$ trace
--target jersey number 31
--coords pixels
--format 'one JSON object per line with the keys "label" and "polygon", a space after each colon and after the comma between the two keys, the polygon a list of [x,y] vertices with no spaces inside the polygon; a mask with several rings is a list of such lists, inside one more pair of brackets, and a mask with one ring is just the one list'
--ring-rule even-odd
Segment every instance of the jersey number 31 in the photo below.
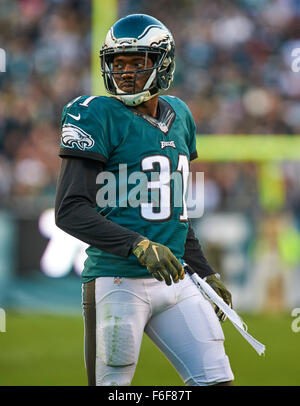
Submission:
{"label": "jersey number 31", "polygon": [[141,162],[141,168],[143,172],[151,172],[158,171],[156,180],[152,180],[148,182],[148,189],[151,193],[151,203],[141,203],[141,215],[145,220],[152,221],[167,221],[172,217],[174,207],[181,207],[181,212],[179,215],[179,221],[188,221],[186,199],[189,171],[189,162],[187,156],[179,153],[177,165],[175,172],[171,173],[171,161],[166,155],[154,155],[143,158]]}

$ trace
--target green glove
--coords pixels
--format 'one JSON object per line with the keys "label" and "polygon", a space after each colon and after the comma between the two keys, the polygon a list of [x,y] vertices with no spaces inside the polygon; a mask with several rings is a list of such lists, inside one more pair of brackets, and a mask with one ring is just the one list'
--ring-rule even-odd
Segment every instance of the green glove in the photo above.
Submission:
{"label": "green glove", "polygon": [[[211,274],[213,275],[208,275],[205,279],[205,280],[216,292],[231,308],[232,306],[232,296],[230,292],[229,292],[221,281],[216,275],[219,275],[217,274]],[[215,307],[215,311],[218,317],[221,322],[225,322],[226,316],[216,305]]]}
{"label": "green glove", "polygon": [[161,244],[145,239],[138,243],[136,247],[134,247],[132,252],[138,259],[141,264],[145,266],[153,276],[155,278],[160,281],[165,280],[166,285],[172,285],[172,279],[174,283],[179,282],[179,279],[184,279],[184,271],[182,265],[172,253],[169,248]]}

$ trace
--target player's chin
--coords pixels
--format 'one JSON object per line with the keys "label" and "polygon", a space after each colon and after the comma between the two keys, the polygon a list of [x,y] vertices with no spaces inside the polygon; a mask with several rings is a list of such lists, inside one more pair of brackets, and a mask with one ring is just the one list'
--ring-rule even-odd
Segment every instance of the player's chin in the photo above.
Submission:
{"label": "player's chin", "polygon": [[132,84],[120,84],[118,87],[123,91],[126,93],[134,93],[135,90],[135,86]]}
{"label": "player's chin", "polygon": [[139,83],[138,80],[135,84],[133,83],[122,83],[118,84],[119,89],[120,89],[126,93],[133,94],[135,94],[142,91],[144,86],[144,83]]}
{"label": "player's chin", "polygon": [[125,86],[121,88],[121,90],[127,93],[134,93],[134,88],[130,86]]}

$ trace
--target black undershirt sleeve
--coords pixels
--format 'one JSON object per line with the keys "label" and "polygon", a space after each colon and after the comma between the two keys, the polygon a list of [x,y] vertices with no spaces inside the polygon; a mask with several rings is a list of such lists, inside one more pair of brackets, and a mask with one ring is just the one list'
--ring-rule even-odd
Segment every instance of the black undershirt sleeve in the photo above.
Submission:
{"label": "black undershirt sleeve", "polygon": [[131,253],[133,245],[145,238],[138,233],[121,226],[109,220],[95,210],[96,204],[96,197],[97,189],[101,186],[96,184],[96,178],[99,173],[104,170],[104,163],[91,159],[71,157],[63,158],[57,185],[55,208],[55,220],[57,226],[69,234],[83,241],[88,244],[106,252],[123,257],[128,257]]}
{"label": "black undershirt sleeve", "polygon": [[189,228],[185,246],[185,252],[183,258],[186,263],[201,277],[203,278],[205,277],[216,272],[212,269],[204,255],[200,244],[194,233],[193,229],[189,220]]}

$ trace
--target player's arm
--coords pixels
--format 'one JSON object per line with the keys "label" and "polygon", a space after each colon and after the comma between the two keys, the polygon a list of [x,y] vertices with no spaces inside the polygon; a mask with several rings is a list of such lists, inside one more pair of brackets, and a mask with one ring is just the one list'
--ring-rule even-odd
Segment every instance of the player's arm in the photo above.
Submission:
{"label": "player's arm", "polygon": [[[220,279],[218,274],[216,274],[210,265],[205,257],[200,244],[193,231],[190,221],[189,222],[189,228],[185,246],[185,252],[183,258],[187,265],[201,277],[205,279],[206,281],[218,294],[228,305],[232,306],[232,298],[231,294],[227,289]],[[225,317],[224,313],[218,308],[216,306],[215,311],[220,321],[224,321]]]}
{"label": "player's arm", "polygon": [[133,244],[141,241],[144,237],[133,231],[119,225],[107,219],[95,210],[97,189],[96,178],[99,172],[103,170],[104,164],[95,160],[85,158],[65,157],[63,159],[57,185],[56,199],[55,204],[55,218],[57,226],[69,234],[83,241],[88,244],[106,252],[125,257],[128,257],[131,252]]}
{"label": "player's arm", "polygon": [[56,225],[66,232],[92,246],[109,253],[126,257],[130,254],[133,243],[142,239],[139,234],[110,221],[95,210],[97,187],[101,187],[96,183],[97,175],[102,171],[111,151],[118,140],[112,140],[112,137],[107,137],[103,129],[105,120],[107,107],[99,97],[80,96],[66,105],[63,110],[61,124],[61,138],[59,156],[63,159],[57,185],[55,208]]}
{"label": "player's arm", "polygon": [[194,233],[194,232],[189,219],[189,225],[187,237],[185,245],[185,249],[183,259],[201,278],[203,278],[209,275],[215,274],[215,272],[209,264],[204,254],[201,246],[199,242]]}
{"label": "player's arm", "polygon": [[[195,235],[189,220],[189,228],[185,246],[185,252],[183,258],[186,263],[191,267],[193,271],[197,273],[200,277],[205,278],[206,282],[211,286],[228,305],[232,305],[231,293],[226,288],[220,279],[218,274],[214,272],[204,255],[200,244]],[[191,113],[187,107],[187,125],[189,129],[190,139],[187,141],[190,154],[190,161],[191,161],[198,157],[196,145],[196,126]],[[220,321],[224,320],[225,316],[218,308],[214,308]]]}

